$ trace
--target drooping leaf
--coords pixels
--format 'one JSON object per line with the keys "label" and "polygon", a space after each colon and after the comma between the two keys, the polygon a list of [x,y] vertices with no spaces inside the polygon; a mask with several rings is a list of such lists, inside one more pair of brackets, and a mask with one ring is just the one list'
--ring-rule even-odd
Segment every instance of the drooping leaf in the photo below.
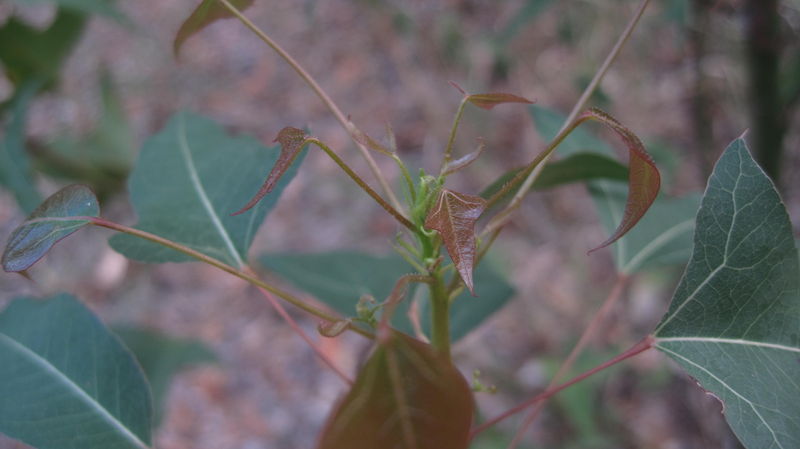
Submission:
{"label": "drooping leaf", "polygon": [[[338,251],[329,253],[307,254],[266,254],[259,258],[260,265],[307,292],[345,316],[356,316],[356,304],[363,295],[370,295],[380,302],[388,298],[396,281],[401,275],[411,272],[412,268],[400,257],[394,254],[382,257],[362,253]],[[503,307],[515,292],[504,278],[493,269],[487,260],[474,271],[475,292],[482,300],[476,301],[466,291],[455,299],[451,307],[451,341],[457,341],[479,325],[493,313]],[[404,332],[413,334],[414,328],[407,314],[412,301],[418,301],[419,315],[424,332],[430,334],[430,317],[426,286],[420,284],[418,293],[409,292],[408,296],[398,307],[392,318],[392,326]]]}
{"label": "drooping leaf", "polygon": [[469,444],[469,432],[474,412],[474,403],[469,386],[456,367],[426,344],[400,333],[393,333],[386,342],[380,343],[361,370],[351,390],[335,408],[323,430],[317,449],[365,449],[386,448],[409,449],[466,449]]}
{"label": "drooping leaf", "polygon": [[486,147],[485,142],[481,140],[476,150],[460,158],[447,163],[442,171],[445,176],[461,170],[473,163],[482,154]]}
{"label": "drooping leaf", "polygon": [[82,219],[69,220],[68,217],[97,217],[99,213],[99,207],[96,197],[90,189],[81,185],[70,185],[53,194],[38,207],[28,217],[10,236],[2,256],[2,265],[4,270],[8,272],[17,272],[26,270],[40,259],[54,244],[85,226],[89,221]]}
{"label": "drooping leaf", "polygon": [[56,138],[46,146],[35,153],[37,166],[42,170],[55,177],[77,180],[91,185],[100,198],[120,190],[124,185],[124,181],[134,162],[134,134],[127,119],[121,99],[116,90],[110,73],[103,69],[100,78],[100,93],[102,102],[97,121],[92,130],[83,135],[67,134]]}
{"label": "drooping leaf", "polygon": [[533,102],[523,97],[507,93],[486,93],[484,94],[472,94],[467,96],[467,100],[474,105],[483,109],[490,110],[494,108],[495,106],[506,103],[510,103],[533,104]]}
{"label": "drooping leaf", "polygon": [[[226,18],[233,17],[229,10],[218,0],[202,0],[198,6],[182,24],[176,35],[173,46],[174,54],[178,55],[183,44],[187,39],[209,25],[218,20]],[[234,7],[239,10],[243,10],[251,6],[254,0],[229,0]]]}
{"label": "drooping leaf", "polygon": [[655,200],[660,187],[660,175],[654,162],[637,136],[608,114],[598,109],[592,108],[581,114],[578,119],[587,119],[596,120],[609,127],[621,137],[629,151],[629,172],[628,197],[622,219],[614,233],[605,241],[589,252],[608,246],[627,233],[644,215]]}
{"label": "drooping leaf", "polygon": [[300,129],[291,127],[285,127],[279,133],[274,141],[279,143],[281,147],[280,156],[270,172],[266,180],[254,197],[242,208],[231,215],[238,215],[243,213],[255,206],[262,198],[273,190],[277,186],[280,179],[288,170],[301,151],[306,137],[306,132]]}
{"label": "drooping leaf", "polygon": [[[535,190],[544,190],[570,183],[604,179],[615,181],[628,181],[628,168],[613,159],[597,153],[575,153],[561,160],[551,162],[545,165],[532,187]],[[481,198],[488,199],[501,189],[506,183],[513,179],[522,168],[518,168],[505,173],[480,193]],[[494,207],[502,205],[511,199],[515,192],[512,188],[499,202],[495,203]]]}
{"label": "drooping leaf", "polygon": [[22,86],[18,91],[10,109],[10,116],[0,143],[0,184],[9,189],[13,194],[19,206],[27,213],[33,211],[42,201],[34,182],[31,166],[25,146],[27,109],[30,102],[40,86],[39,82],[31,81]]}
{"label": "drooping leaf", "polygon": [[38,30],[12,16],[0,29],[0,58],[7,77],[18,87],[27,82],[36,81],[43,83],[45,88],[57,81],[60,69],[80,38],[85,27],[87,17],[83,13],[60,8],[52,24],[46,30]]}
{"label": "drooping leaf", "polygon": [[[662,194],[657,198],[641,221],[622,238],[618,240],[612,252],[618,272],[626,275],[661,266],[685,264],[689,259],[692,248],[692,237],[694,230],[695,216],[700,204],[700,194],[692,194],[681,197],[673,197]],[[626,202],[627,190],[623,184],[613,185],[606,183],[602,190],[590,187],[593,197],[605,203],[605,207],[599,208],[598,213],[605,228],[612,231],[621,220]]]}
{"label": "drooping leaf", "polygon": [[[280,193],[292,178],[299,163],[294,165],[280,181],[275,191],[245,214],[233,217],[229,214],[246,201],[263,181],[263,174],[277,162],[279,150],[276,146],[268,149],[251,137],[230,137],[219,125],[208,119],[188,113],[178,113],[168,123],[163,130],[145,143],[129,181],[129,188],[133,205],[139,217],[138,228],[182,244],[236,267],[242,266],[247,257],[247,252],[255,234],[267,214],[275,205]],[[194,260],[189,257],[163,246],[128,235],[116,235],[109,240],[113,248],[130,258],[147,262],[180,262]]]}
{"label": "drooping leaf", "polygon": [[131,354],[86,307],[69,295],[62,294],[45,300],[22,298],[14,300],[0,315],[0,428],[0,432],[40,449],[148,449],[151,441],[151,397],[144,375]]}
{"label": "drooping leaf", "polygon": [[24,5],[27,4],[34,4],[49,3],[57,5],[58,7],[86,14],[97,14],[121,20],[124,16],[115,5],[115,0],[12,0],[16,3]]}
{"label": "drooping leaf", "polygon": [[773,184],[753,160],[743,140],[738,139],[728,147],[718,162],[711,177],[698,214],[692,257],[665,316],[655,331],[655,346],[674,359],[707,390],[723,401],[726,420],[748,449],[800,447],[800,300],[800,263],[794,246],[792,228],[788,215]]}
{"label": "drooping leaf", "polygon": [[442,189],[435,204],[428,213],[424,224],[426,228],[433,229],[439,232],[445,244],[447,250],[467,288],[474,294],[472,274],[475,252],[475,237],[474,230],[475,224],[485,207],[487,201],[480,197],[458,193],[446,189]]}
{"label": "drooping leaf", "polygon": [[141,367],[151,388],[154,406],[154,416],[153,421],[156,426],[160,424],[164,415],[164,408],[169,387],[174,377],[181,371],[196,365],[207,363],[216,362],[216,357],[212,351],[202,343],[194,340],[172,337],[152,330],[129,326],[113,327],[113,331],[133,354]]}

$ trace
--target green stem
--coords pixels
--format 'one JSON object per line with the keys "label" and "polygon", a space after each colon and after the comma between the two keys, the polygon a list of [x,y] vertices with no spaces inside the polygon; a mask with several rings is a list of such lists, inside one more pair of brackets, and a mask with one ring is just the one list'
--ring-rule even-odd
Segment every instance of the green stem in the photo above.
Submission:
{"label": "green stem", "polygon": [[321,141],[315,138],[307,138],[304,144],[309,143],[313,143],[321,149],[355,182],[385,210],[391,214],[397,221],[413,232],[417,232],[413,223],[406,218],[398,211],[394,207],[388,203],[367,184],[331,149]]}
{"label": "green stem", "polygon": [[[304,302],[290,294],[247,273],[181,244],[164,238],[154,234],[96,217],[67,217],[73,220],[85,220],[94,225],[135,236],[173,249],[242,279],[277,296],[295,306],[317,317],[329,322],[339,321],[341,318],[328,313]],[[368,338],[375,338],[372,334],[351,324],[347,328]]]}
{"label": "green stem", "polygon": [[451,129],[447,144],[445,148],[444,156],[442,162],[440,172],[441,177],[447,165],[450,161],[452,156],[452,152],[457,131],[464,110],[467,103],[467,97],[465,96],[460,103],[455,116]]}
{"label": "green stem", "polygon": [[245,16],[233,5],[227,0],[217,0],[226,8],[241,22],[281,57],[284,61],[290,65],[322,101],[350,136],[356,144],[385,193],[395,208],[400,209],[400,204],[368,149],[355,138],[358,130],[314,79],[298,62],[256,25]]}
{"label": "green stem", "polygon": [[432,345],[442,354],[449,359],[450,357],[450,334],[449,311],[449,296],[446,288],[441,270],[438,270],[431,275],[432,279],[430,283],[431,310],[432,316]]}

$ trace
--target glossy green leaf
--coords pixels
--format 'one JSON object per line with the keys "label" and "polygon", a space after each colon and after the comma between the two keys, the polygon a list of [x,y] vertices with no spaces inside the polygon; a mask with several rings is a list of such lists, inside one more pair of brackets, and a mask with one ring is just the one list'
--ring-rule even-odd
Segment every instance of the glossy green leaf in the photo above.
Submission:
{"label": "glossy green leaf", "polygon": [[[178,55],[183,44],[186,40],[207,26],[218,20],[230,17],[233,17],[229,10],[218,0],[202,0],[199,5],[183,23],[178,31],[173,44],[174,55]],[[239,10],[243,10],[252,5],[253,0],[229,0],[232,5]]]}
{"label": "glossy green leaf", "polygon": [[8,241],[2,256],[2,265],[4,270],[8,272],[19,272],[27,269],[39,260],[54,244],[85,226],[89,221],[82,219],[69,220],[68,217],[97,217],[99,213],[99,207],[96,197],[90,189],[81,185],[71,185],[62,189],[51,196],[28,216],[25,222],[13,231]]}
{"label": "glossy green leaf", "polygon": [[706,389],[723,402],[726,420],[748,449],[800,447],[800,294],[800,266],[788,215],[773,184],[752,159],[742,139],[731,143],[717,163],[698,212],[693,254],[668,310],[655,332],[655,346],[673,358]]}
{"label": "glossy green leaf", "polygon": [[[338,251],[318,254],[266,254],[258,259],[262,266],[310,294],[345,316],[356,316],[356,304],[362,296],[369,295],[380,301],[387,300],[399,276],[414,271],[400,256],[394,254],[382,257],[355,252]],[[514,295],[514,290],[502,276],[492,269],[487,260],[475,270],[474,276],[477,299],[465,291],[455,299],[451,308],[451,340],[457,341],[479,325],[493,313],[501,308]],[[426,333],[430,334],[430,318],[428,308],[427,287],[419,285],[416,294],[410,289],[406,298],[398,307],[392,319],[392,325],[403,332],[413,333],[414,329],[408,317],[409,308],[412,301],[418,301],[419,314],[423,329]]]}
{"label": "glossy green leaf", "polygon": [[73,297],[62,294],[46,300],[23,298],[14,300],[0,315],[0,428],[0,432],[40,449],[147,449],[151,441],[151,402],[149,390],[143,374],[133,357],[91,312]]}
{"label": "glossy green leaf", "polygon": [[[628,168],[611,158],[597,153],[575,153],[563,159],[546,164],[531,188],[540,191],[570,183],[604,179],[625,182],[628,178]],[[497,192],[523,168],[518,168],[505,173],[480,193],[481,197],[488,199]],[[499,202],[495,203],[494,207],[498,207],[511,199],[515,192],[512,188]]]}
{"label": "glossy green leaf", "polygon": [[115,5],[115,0],[13,0],[13,2],[23,5],[28,4],[34,5],[35,4],[47,3],[54,4],[61,8],[77,11],[84,13],[95,14],[121,19],[123,16]]}
{"label": "glossy green leaf", "polygon": [[[280,181],[275,191],[245,214],[231,217],[232,212],[246,202],[262,182],[264,176],[277,161],[279,153],[278,147],[266,148],[251,137],[231,137],[216,123],[208,119],[188,113],[177,113],[167,124],[163,130],[145,143],[129,181],[129,188],[133,205],[139,216],[138,228],[182,244],[236,267],[244,266],[249,247],[257,230],[300,165],[298,161]],[[147,262],[181,262],[193,259],[166,247],[128,235],[116,235],[109,240],[113,248],[130,258]]]}
{"label": "glossy green leaf", "polygon": [[164,415],[164,409],[169,387],[174,377],[182,370],[201,364],[213,362],[217,360],[213,352],[200,341],[173,337],[152,330],[129,326],[123,327],[113,327],[113,331],[133,354],[141,367],[151,387],[154,406],[154,422],[156,426],[160,424]]}
{"label": "glossy green leaf", "polygon": [[33,81],[26,84],[19,89],[9,111],[10,115],[4,127],[4,131],[0,145],[0,184],[11,191],[20,207],[27,213],[33,211],[42,201],[35,184],[28,155],[25,146],[27,110],[30,102],[38,89],[40,83]]}
{"label": "glossy green leaf", "polygon": [[[695,216],[700,205],[700,194],[693,194],[678,198],[662,195],[657,198],[648,212],[641,220],[637,226],[617,242],[612,252],[618,272],[624,274],[631,274],[662,266],[685,264],[688,261],[692,251]],[[610,232],[620,223],[626,202],[627,190],[623,184],[613,185],[609,183],[602,189],[590,188],[593,197],[598,201],[604,201],[604,207],[598,209],[598,213],[605,228]]]}
{"label": "glossy green leaf", "polygon": [[46,30],[39,30],[32,27],[14,17],[8,20],[0,29],[0,58],[7,77],[17,86],[35,80],[44,83],[46,87],[57,81],[61,67],[74,48],[81,36],[85,27],[87,19],[84,14],[66,9],[59,9],[53,22]]}
{"label": "glossy green leaf", "polygon": [[435,352],[431,346],[396,332],[385,342],[380,343],[361,370],[351,390],[334,409],[323,430],[317,449],[365,449],[386,448],[409,449],[466,449],[469,445],[469,432],[474,412],[474,403],[469,385],[455,366],[446,358]]}
{"label": "glossy green leaf", "polygon": [[485,209],[486,202],[483,198],[442,189],[436,202],[429,211],[424,224],[426,228],[438,231],[443,240],[448,253],[467,288],[474,294],[473,274],[476,240],[474,229],[477,221]]}

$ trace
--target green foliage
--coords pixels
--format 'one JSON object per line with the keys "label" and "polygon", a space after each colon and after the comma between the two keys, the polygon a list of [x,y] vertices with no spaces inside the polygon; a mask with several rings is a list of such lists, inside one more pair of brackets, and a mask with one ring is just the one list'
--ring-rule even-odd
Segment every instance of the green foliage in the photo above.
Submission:
{"label": "green foliage", "polygon": [[72,185],[64,188],[51,196],[28,216],[27,220],[18,227],[11,235],[2,256],[2,265],[4,270],[10,272],[17,272],[26,270],[41,258],[57,242],[70,235],[90,222],[85,219],[70,219],[70,217],[95,217],[99,215],[99,206],[96,198],[91,190],[84,186],[78,185]]}
{"label": "green foliage", "polygon": [[31,212],[41,202],[41,198],[35,185],[29,159],[25,149],[26,123],[28,105],[38,89],[40,84],[33,81],[27,83],[19,89],[10,109],[10,116],[8,122],[5,126],[5,134],[0,142],[0,184],[8,189],[13,193],[18,204],[26,212]]}
{"label": "green foliage", "polygon": [[800,386],[797,381],[800,375],[800,283],[798,255],[794,247],[792,227],[785,209],[773,184],[755,163],[743,140],[736,140],[727,149],[716,165],[698,213],[693,254],[667,313],[655,331],[656,347],[673,358],[708,390],[724,403],[726,419],[747,448],[796,447],[800,444]]}
{"label": "green foliage", "polygon": [[393,333],[385,341],[381,341],[362,369],[352,389],[335,408],[323,430],[317,449],[369,449],[395,447],[423,449],[467,449],[469,442],[469,432],[474,412],[474,403],[469,385],[458,370],[447,358],[436,352],[428,345],[399,333]]}
{"label": "green foliage", "polygon": [[[369,295],[377,301],[383,301],[388,298],[400,273],[410,272],[411,267],[397,255],[379,257],[362,253],[342,251],[316,254],[268,254],[258,258],[261,265],[307,292],[345,316],[355,316],[357,303],[362,296]],[[500,309],[513,295],[513,288],[485,262],[475,270],[475,283],[477,298],[472,298],[468,292],[462,293],[453,301],[451,323],[451,340],[456,341],[464,336],[494,312]],[[419,314],[423,330],[430,336],[430,309],[427,295],[423,294],[419,298],[412,292],[394,313],[392,324],[399,330],[413,334],[414,327],[408,317],[408,310],[414,299],[418,300]]]}
{"label": "green foliage", "polygon": [[106,16],[121,20],[123,16],[115,6],[115,0],[12,0],[20,5],[30,4],[51,3],[57,5],[58,7],[86,14],[97,14]]}
{"label": "green foliage", "polygon": [[[184,22],[176,35],[173,46],[174,54],[178,55],[183,44],[187,39],[209,25],[218,20],[232,16],[229,10],[218,0],[202,0],[198,6]],[[254,0],[229,0],[232,5],[240,10],[244,10],[252,4]]]}
{"label": "green foliage", "polygon": [[[252,196],[268,171],[278,159],[278,147],[267,148],[251,137],[230,137],[219,125],[205,118],[185,112],[174,115],[162,131],[147,141],[142,149],[129,181],[131,200],[139,217],[137,228],[177,242],[235,267],[245,266],[248,250],[255,234],[267,214],[274,206],[281,191],[292,178],[300,163],[295,164],[281,180],[275,193],[246,213],[235,217],[231,215]],[[148,262],[180,262],[194,260],[172,249],[128,235],[116,235],[110,241],[112,248],[133,259]]]}
{"label": "green foliage", "polygon": [[181,371],[196,365],[213,362],[217,360],[213,352],[199,341],[172,337],[152,330],[130,326],[118,327],[112,329],[125,345],[133,354],[141,367],[150,385],[154,406],[154,415],[153,422],[157,427],[163,419],[169,385],[175,376]]}
{"label": "green foliage", "polygon": [[72,296],[61,294],[44,300],[25,298],[15,299],[0,315],[0,431],[39,449],[81,449],[96,448],[119,449],[148,449],[151,441],[151,402],[149,390],[142,372],[132,356],[92,313]]}

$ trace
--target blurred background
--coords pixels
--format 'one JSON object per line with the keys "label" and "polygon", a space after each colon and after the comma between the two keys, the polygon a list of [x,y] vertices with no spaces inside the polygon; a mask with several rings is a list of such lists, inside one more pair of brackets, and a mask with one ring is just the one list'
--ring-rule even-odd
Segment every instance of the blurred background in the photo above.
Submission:
{"label": "blurred background", "polygon": [[[171,51],[174,34],[199,1],[118,2],[58,9],[55,2],[1,1],[0,6],[0,109],[6,153],[0,154],[0,240],[4,240],[39,200],[67,183],[89,183],[100,196],[104,217],[130,225],[137,221],[127,198],[125,181],[141,145],[179,109],[210,116],[233,132],[252,134],[268,145],[284,126],[305,127],[336,150],[371,184],[378,186],[350,139],[323,105],[286,64],[236,20],[221,20],[187,40],[177,60]],[[245,13],[306,67],[359,128],[383,141],[386,122],[395,130],[400,155],[410,168],[436,171],[461,94],[447,83],[452,79],[469,92],[507,91],[538,101],[534,108],[503,104],[490,112],[468,107],[458,135],[456,153],[467,154],[482,137],[488,149],[477,163],[447,180],[451,188],[474,195],[503,173],[528,162],[547,142],[547,120],[568,113],[639,4],[628,0],[441,0],[419,1],[343,0],[256,1]],[[334,400],[345,391],[342,382],[324,368],[255,291],[238,280],[200,264],[146,265],[128,261],[107,246],[108,233],[92,228],[62,242],[24,278],[0,273],[0,307],[17,295],[42,296],[61,291],[73,292],[112,325],[125,327],[142,349],[173,361],[161,370],[157,394],[166,399],[155,442],[158,448],[310,448]],[[653,0],[635,33],[588,104],[605,109],[640,136],[659,163],[670,199],[700,193],[719,153],[745,130],[751,149],[779,187],[796,227],[800,230],[800,115],[800,0]],[[477,393],[481,416],[490,417],[543,389],[617,280],[620,262],[609,249],[585,255],[608,235],[588,189],[577,184],[530,195],[488,257],[517,292],[508,303],[455,345],[455,360],[466,375],[480,369],[480,382],[498,387],[496,394]],[[717,402],[661,354],[651,351],[568,390],[551,401],[526,435],[524,448],[738,448]],[[320,153],[311,153],[258,234],[253,252],[318,252],[347,249],[386,255],[397,230],[393,221]],[[629,272],[623,294],[572,371],[578,374],[615,354],[651,331],[665,310],[682,269],[679,259]],[[333,359],[353,373],[368,348],[362,338],[350,335],[319,342]],[[479,449],[505,448],[520,419],[509,419],[474,444]],[[24,117],[22,139],[27,169],[12,168],[8,146]],[[619,139],[591,125],[586,131],[628,161]],[[375,155],[399,193],[400,176],[391,160]],[[314,334],[317,322],[295,312],[303,327]],[[0,449],[25,447],[0,436]]]}

